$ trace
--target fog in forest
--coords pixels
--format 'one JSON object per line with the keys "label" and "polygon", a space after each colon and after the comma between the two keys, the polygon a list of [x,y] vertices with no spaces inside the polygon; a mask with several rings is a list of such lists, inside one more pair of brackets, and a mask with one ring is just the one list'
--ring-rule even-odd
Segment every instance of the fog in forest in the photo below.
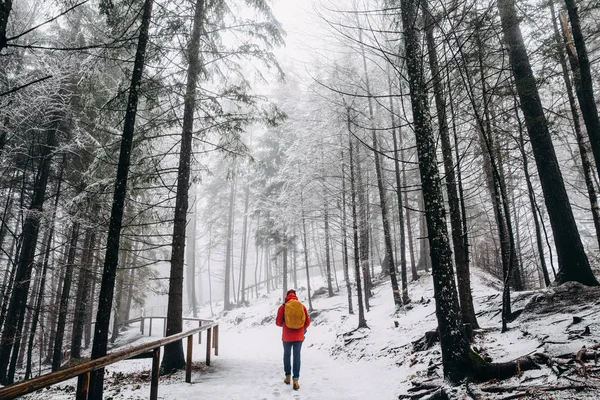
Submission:
{"label": "fog in forest", "polygon": [[[585,362],[596,358],[599,336],[600,212],[597,196],[600,172],[600,5],[592,0],[401,0],[22,0],[0,0],[0,385],[0,398],[14,398],[11,384],[55,372],[194,329],[209,340],[205,356],[201,344],[192,351],[199,363],[191,376],[191,339],[162,343],[145,351],[173,390],[157,386],[158,373],[147,364],[111,363],[128,381],[142,373],[138,387],[122,386],[103,368],[91,367],[69,375],[70,395],[53,386],[53,395],[82,398],[146,398],[150,389],[175,399],[189,396],[184,382],[200,383],[221,395],[206,398],[279,397],[281,352],[275,316],[290,289],[295,289],[313,324],[305,338],[306,392],[321,398],[362,398],[383,385],[382,398],[516,398],[526,393],[555,394],[561,398],[597,398],[598,367]],[[227,382],[226,374],[256,358],[255,375],[244,374],[244,383]],[[332,384],[318,379],[336,373],[335,361],[347,366],[350,384]]]}

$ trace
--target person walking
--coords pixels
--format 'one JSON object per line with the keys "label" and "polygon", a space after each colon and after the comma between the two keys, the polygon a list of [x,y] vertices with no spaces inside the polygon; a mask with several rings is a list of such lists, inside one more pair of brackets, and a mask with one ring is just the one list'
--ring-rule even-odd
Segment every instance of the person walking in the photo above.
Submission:
{"label": "person walking", "polygon": [[[310,320],[306,307],[299,302],[294,289],[289,289],[286,294],[285,303],[280,306],[277,313],[276,322],[277,326],[282,327],[283,354],[284,374],[285,372],[284,383],[289,385],[293,377],[293,390],[299,390],[299,377],[301,362],[301,349]],[[293,369],[291,363],[291,358],[293,352]]]}

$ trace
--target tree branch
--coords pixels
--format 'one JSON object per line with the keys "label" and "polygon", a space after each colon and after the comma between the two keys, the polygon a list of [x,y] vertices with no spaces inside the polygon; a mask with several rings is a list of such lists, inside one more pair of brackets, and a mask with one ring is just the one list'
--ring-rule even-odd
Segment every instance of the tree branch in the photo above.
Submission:
{"label": "tree branch", "polygon": [[0,94],[0,97],[10,94],[25,88],[31,85],[41,82],[50,78],[52,78],[52,74],[42,78],[37,79],[33,81],[9,90]]}

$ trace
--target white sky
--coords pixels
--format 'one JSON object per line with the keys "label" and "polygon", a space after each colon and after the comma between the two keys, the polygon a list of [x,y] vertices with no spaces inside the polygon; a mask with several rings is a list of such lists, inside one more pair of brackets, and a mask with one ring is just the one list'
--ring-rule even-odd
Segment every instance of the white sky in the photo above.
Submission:
{"label": "white sky", "polygon": [[319,6],[320,0],[274,0],[273,11],[278,20],[281,22],[287,35],[285,39],[286,43],[285,47],[277,50],[276,54],[289,79],[293,79],[297,73],[305,77],[304,70],[315,64],[315,59],[316,55],[327,47],[327,31],[324,23],[317,14],[314,9],[315,5]]}

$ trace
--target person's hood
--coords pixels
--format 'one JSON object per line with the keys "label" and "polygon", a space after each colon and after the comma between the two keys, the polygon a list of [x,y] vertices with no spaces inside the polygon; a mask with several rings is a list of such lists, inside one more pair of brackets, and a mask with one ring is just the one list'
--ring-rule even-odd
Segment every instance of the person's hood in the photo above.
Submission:
{"label": "person's hood", "polygon": [[290,300],[298,300],[298,299],[295,293],[292,292],[292,293],[287,294],[286,299],[285,297],[285,302],[288,302]]}

